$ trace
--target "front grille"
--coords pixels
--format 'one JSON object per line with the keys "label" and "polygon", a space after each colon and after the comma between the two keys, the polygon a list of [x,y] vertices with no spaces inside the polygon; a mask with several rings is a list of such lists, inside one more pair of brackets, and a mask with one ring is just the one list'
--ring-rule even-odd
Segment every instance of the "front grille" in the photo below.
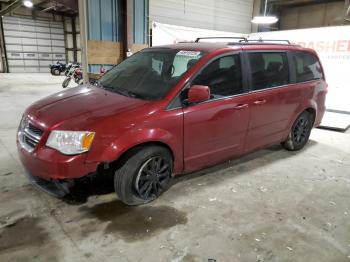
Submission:
{"label": "front grille", "polygon": [[41,129],[35,126],[29,121],[27,117],[24,117],[21,122],[18,134],[18,138],[20,143],[23,148],[30,152],[32,152],[35,148],[39,142],[42,136],[43,132]]}
{"label": "front grille", "polygon": [[29,122],[29,123],[28,127],[30,131],[39,136],[42,136],[43,132],[42,130],[36,127]]}

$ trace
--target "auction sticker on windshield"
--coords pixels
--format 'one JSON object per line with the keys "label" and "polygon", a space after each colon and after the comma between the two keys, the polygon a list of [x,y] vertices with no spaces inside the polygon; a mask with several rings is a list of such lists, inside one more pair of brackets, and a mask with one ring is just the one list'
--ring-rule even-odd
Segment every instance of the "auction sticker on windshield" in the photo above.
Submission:
{"label": "auction sticker on windshield", "polygon": [[199,51],[194,51],[182,50],[178,52],[177,55],[186,56],[193,57],[197,57],[199,56],[201,52]]}

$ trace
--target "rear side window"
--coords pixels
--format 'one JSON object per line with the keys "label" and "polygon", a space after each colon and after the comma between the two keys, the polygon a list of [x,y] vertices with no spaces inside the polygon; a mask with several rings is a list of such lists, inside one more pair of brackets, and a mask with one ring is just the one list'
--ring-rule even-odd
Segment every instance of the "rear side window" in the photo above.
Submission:
{"label": "rear side window", "polygon": [[296,82],[301,82],[313,80],[318,79],[323,79],[323,75],[320,63],[317,58],[313,55],[307,53],[301,52],[295,52],[293,56],[296,72]]}
{"label": "rear side window", "polygon": [[288,61],[286,53],[282,52],[259,52],[255,53],[248,53],[248,57],[250,62],[252,82],[252,90],[258,90],[289,84],[289,74]]}

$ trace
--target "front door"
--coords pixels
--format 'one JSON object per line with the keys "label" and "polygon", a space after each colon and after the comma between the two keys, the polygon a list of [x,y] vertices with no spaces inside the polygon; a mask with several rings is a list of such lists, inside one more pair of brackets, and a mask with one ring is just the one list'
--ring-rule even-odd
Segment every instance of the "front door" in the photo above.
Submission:
{"label": "front door", "polygon": [[197,104],[188,106],[184,108],[184,162],[186,172],[196,170],[226,160],[242,153],[244,148],[244,143],[249,121],[249,94],[245,92],[242,83],[242,68],[239,54],[233,54],[218,58],[205,67],[197,77],[192,81],[192,85],[206,85],[210,87],[211,95],[211,99],[207,101]]}

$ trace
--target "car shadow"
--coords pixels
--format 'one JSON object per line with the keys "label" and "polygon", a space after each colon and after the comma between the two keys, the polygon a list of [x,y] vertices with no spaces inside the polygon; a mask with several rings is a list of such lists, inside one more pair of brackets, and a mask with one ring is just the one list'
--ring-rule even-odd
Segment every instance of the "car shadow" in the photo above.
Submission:
{"label": "car shadow", "polygon": [[[274,162],[291,157],[302,152],[312,147],[318,143],[311,139],[302,151],[288,151],[284,149],[279,145],[270,146],[270,147],[253,152],[232,160],[229,160],[223,163],[194,172],[177,176],[172,180],[171,187],[179,183],[183,183],[187,181],[231,168],[233,173],[230,177],[252,171],[257,168],[260,168],[272,162]],[[70,205],[81,205],[87,202],[90,196],[108,194],[114,192],[114,175],[112,171],[107,173],[101,174],[95,176],[82,179],[77,181],[71,189],[71,192],[62,199],[65,202]],[[221,183],[224,176],[219,179],[213,179],[211,185],[216,181]]]}
{"label": "car shadow", "polygon": [[108,194],[114,191],[114,175],[110,173],[105,173],[101,174],[97,174],[94,176],[88,177],[81,179],[76,180],[75,184],[70,189],[70,193],[62,198],[63,201],[70,205],[81,205],[87,202],[90,196],[103,195]]}
{"label": "car shadow", "polygon": [[[183,174],[176,176],[174,180],[173,185],[180,182],[189,180],[216,172],[231,168],[234,168],[233,171],[238,171],[238,175],[240,171],[245,173],[264,166],[272,162],[275,162],[301,153],[301,152],[310,148],[317,144],[317,142],[313,140],[309,140],[309,141],[302,150],[298,151],[290,151],[286,150],[280,145],[275,145],[249,153],[213,166],[205,168],[201,170],[191,173]],[[258,159],[259,161],[258,165],[252,164],[252,161],[256,162]],[[273,160],[271,158],[273,154]],[[275,153],[278,152],[278,154]]]}

